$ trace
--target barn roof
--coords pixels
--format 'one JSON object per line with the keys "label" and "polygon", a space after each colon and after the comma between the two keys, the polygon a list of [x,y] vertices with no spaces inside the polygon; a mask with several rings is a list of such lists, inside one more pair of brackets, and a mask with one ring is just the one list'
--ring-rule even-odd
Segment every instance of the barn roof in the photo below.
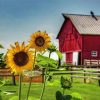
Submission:
{"label": "barn roof", "polygon": [[87,15],[73,14],[64,14],[62,15],[66,18],[69,18],[72,22],[80,34],[85,34],[96,35],[100,35],[100,16],[96,16],[95,14],[95,17],[91,16],[92,15]]}

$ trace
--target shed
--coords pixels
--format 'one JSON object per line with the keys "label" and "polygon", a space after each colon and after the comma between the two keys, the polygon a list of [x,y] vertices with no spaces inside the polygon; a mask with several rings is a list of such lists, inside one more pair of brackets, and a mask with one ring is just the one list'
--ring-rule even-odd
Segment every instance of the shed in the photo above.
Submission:
{"label": "shed", "polygon": [[66,13],[62,14],[64,18],[64,21],[59,32],[57,36],[57,38],[59,41],[59,49],[62,53],[66,55],[66,63],[70,63],[78,65],[82,65],[86,59],[89,60],[100,60],[100,16],[90,15],[73,14],[64,14]]}

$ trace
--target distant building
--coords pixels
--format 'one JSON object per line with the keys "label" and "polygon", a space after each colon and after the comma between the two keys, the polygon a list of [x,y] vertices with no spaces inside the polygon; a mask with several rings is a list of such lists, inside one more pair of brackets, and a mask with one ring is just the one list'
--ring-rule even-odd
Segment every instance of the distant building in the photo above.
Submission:
{"label": "distant building", "polygon": [[59,49],[62,53],[66,55],[66,63],[70,63],[78,65],[84,64],[84,60],[89,60],[91,59],[96,60],[100,60],[100,16],[88,15],[71,14],[63,14],[64,19],[65,19],[59,32],[57,38],[59,41]]}

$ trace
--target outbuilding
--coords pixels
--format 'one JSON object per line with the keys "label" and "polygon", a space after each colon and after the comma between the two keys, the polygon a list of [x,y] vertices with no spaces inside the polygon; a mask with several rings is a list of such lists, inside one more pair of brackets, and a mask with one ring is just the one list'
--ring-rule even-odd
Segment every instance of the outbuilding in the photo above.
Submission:
{"label": "outbuilding", "polygon": [[78,65],[80,65],[84,64],[85,60],[100,60],[100,16],[95,16],[93,12],[91,12],[91,15],[87,15],[73,14],[62,14],[64,18],[64,21],[59,32],[57,36],[57,38],[59,41],[59,49],[62,53],[66,55],[66,63],[70,63]]}

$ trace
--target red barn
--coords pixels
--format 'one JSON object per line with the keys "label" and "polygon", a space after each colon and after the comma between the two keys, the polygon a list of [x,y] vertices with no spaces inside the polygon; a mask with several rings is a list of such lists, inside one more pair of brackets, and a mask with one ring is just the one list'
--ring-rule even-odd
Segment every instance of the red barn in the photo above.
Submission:
{"label": "red barn", "polygon": [[63,24],[58,34],[57,38],[59,41],[59,49],[62,53],[66,54],[66,62],[69,63],[78,64],[76,65],[84,64],[84,60],[89,60],[91,59],[96,60],[100,60],[100,16],[95,16],[94,14],[90,15],[86,15],[72,14],[63,14],[64,19],[65,19]]}

